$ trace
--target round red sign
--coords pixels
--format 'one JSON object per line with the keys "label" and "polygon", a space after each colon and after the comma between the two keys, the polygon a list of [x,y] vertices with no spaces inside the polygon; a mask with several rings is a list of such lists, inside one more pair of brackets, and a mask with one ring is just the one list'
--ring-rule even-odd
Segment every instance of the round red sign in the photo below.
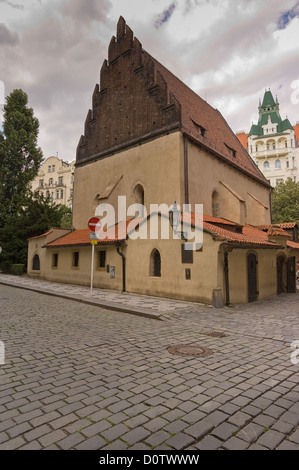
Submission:
{"label": "round red sign", "polygon": [[97,217],[91,217],[88,222],[88,227],[90,231],[95,232],[100,230],[101,228],[101,222],[99,218]]}

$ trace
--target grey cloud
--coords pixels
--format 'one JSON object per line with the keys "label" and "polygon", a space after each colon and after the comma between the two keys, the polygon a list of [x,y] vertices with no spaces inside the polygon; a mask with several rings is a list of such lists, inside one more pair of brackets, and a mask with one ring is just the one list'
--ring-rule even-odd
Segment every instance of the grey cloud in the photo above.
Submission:
{"label": "grey cloud", "polygon": [[15,43],[15,47],[8,52],[6,47],[0,48],[0,78],[5,83],[7,95],[15,88],[21,88],[28,93],[30,105],[34,110],[40,122],[40,144],[46,156],[57,151],[64,158],[68,160],[74,159],[77,144],[82,133],[87,112],[91,105],[92,92],[99,79],[100,66],[106,56],[108,38],[104,44],[97,38],[91,28],[94,22],[94,31],[100,30],[105,32],[107,28],[106,12],[110,2],[91,0],[86,1],[72,0],[51,10],[50,5],[44,5],[39,22],[20,33],[20,41],[16,41],[17,33],[10,33],[4,25],[0,32],[0,40],[5,38],[6,42]]}
{"label": "grey cloud", "polygon": [[19,39],[18,34],[10,31],[5,24],[1,23],[0,24],[0,46],[3,45],[15,45],[18,43]]}
{"label": "grey cloud", "polygon": [[11,2],[8,0],[0,0],[0,3],[4,3],[12,7],[12,8],[19,9],[24,9],[24,5],[20,4],[18,4]]}
{"label": "grey cloud", "polygon": [[70,0],[62,9],[62,16],[70,17],[78,23],[89,23],[95,21],[105,21],[106,15],[111,5],[109,0],[90,0],[86,1],[78,0]]}

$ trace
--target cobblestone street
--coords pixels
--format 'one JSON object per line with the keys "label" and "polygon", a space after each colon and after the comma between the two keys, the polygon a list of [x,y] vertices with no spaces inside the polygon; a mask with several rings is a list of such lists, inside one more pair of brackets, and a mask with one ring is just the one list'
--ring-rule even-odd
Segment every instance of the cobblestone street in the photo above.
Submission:
{"label": "cobblestone street", "polygon": [[[258,449],[299,450],[299,384],[299,364],[291,363],[292,342],[299,339],[298,294],[283,294],[275,298],[246,305],[219,309],[192,303],[169,301],[168,307],[163,308],[163,299],[142,300],[142,305],[150,311],[152,301],[160,315],[149,318],[89,304],[0,284],[0,339],[5,347],[5,364],[0,366],[0,450],[19,449],[89,449],[145,450]],[[168,349],[171,345],[192,345],[210,349],[213,353],[205,357],[174,356]]]}

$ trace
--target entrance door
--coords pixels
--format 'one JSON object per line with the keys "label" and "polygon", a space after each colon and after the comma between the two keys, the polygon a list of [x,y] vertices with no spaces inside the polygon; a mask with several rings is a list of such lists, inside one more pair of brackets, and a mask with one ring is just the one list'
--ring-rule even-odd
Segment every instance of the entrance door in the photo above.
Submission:
{"label": "entrance door", "polygon": [[278,295],[284,292],[286,292],[284,276],[285,270],[285,257],[281,255],[277,257],[277,293]]}
{"label": "entrance door", "polygon": [[296,261],[295,257],[289,257],[287,261],[287,292],[290,293],[296,293]]}
{"label": "entrance door", "polygon": [[257,258],[255,254],[251,253],[247,256],[247,264],[248,286],[248,302],[252,302],[257,300],[258,291],[257,290]]}

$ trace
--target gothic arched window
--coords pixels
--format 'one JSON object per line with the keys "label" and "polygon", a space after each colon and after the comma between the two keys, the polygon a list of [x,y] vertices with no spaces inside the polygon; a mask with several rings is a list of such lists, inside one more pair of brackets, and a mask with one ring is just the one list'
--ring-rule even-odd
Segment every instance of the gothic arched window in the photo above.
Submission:
{"label": "gothic arched window", "polygon": [[153,250],[150,257],[150,276],[157,277],[161,277],[161,257],[159,252],[157,249],[153,249]]}

